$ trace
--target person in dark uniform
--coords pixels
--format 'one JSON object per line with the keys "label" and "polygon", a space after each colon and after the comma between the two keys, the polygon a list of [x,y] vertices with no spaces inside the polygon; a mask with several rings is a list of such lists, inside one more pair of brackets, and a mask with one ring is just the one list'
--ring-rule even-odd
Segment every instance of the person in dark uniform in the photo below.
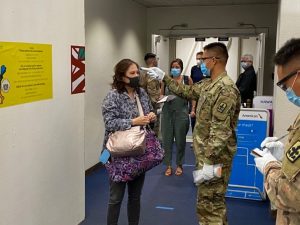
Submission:
{"label": "person in dark uniform", "polygon": [[249,54],[246,54],[241,57],[241,66],[244,70],[244,72],[240,74],[237,80],[236,85],[240,91],[242,103],[243,107],[251,108],[254,96],[254,91],[256,91],[256,87],[257,79],[255,71],[253,65],[253,56]]}
{"label": "person in dark uniform", "polygon": [[191,77],[193,81],[193,83],[194,83],[198,82],[202,80],[204,76],[201,70],[201,62],[203,54],[203,51],[201,51],[196,54],[196,59],[197,65],[194,65],[191,69]]}

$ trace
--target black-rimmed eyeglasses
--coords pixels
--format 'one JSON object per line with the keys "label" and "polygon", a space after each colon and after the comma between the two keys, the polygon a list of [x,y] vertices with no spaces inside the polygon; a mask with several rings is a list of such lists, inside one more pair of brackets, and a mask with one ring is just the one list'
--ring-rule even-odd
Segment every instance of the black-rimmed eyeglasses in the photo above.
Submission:
{"label": "black-rimmed eyeglasses", "polygon": [[209,57],[202,57],[200,60],[201,63],[204,63],[205,60],[213,58],[217,59],[221,59],[218,57],[213,56]]}
{"label": "black-rimmed eyeglasses", "polygon": [[286,86],[285,82],[298,73],[299,70],[295,70],[297,71],[294,71],[285,76],[284,78],[279,81],[278,81],[276,85],[282,89],[284,91],[286,91],[288,87]]}

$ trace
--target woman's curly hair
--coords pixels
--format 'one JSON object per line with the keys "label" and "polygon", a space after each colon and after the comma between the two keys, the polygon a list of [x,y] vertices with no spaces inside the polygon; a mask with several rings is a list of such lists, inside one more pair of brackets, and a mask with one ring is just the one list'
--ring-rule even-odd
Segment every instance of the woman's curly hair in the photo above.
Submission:
{"label": "woman's curly hair", "polygon": [[118,92],[122,92],[126,91],[125,84],[123,80],[124,75],[125,77],[126,72],[131,65],[134,64],[139,68],[139,66],[137,63],[130,59],[123,59],[120,61],[115,65],[113,79],[112,88],[116,89]]}

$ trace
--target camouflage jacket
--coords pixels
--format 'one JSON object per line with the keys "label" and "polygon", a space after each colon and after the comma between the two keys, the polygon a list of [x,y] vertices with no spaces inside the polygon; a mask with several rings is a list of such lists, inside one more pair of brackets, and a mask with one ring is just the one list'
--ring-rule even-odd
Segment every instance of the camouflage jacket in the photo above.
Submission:
{"label": "camouflage jacket", "polygon": [[152,78],[151,78],[145,73],[141,73],[140,76],[140,86],[144,89],[145,89],[148,94],[151,101],[152,105],[154,109],[157,109],[157,101],[159,100],[160,96],[160,81],[156,79]]}
{"label": "camouflage jacket", "polygon": [[265,183],[265,188],[270,200],[274,203],[277,208],[277,216],[276,225],[300,225],[300,114],[299,114],[293,125],[288,129],[289,133],[288,143],[286,144],[284,157],[282,163],[278,162],[271,162],[266,166],[265,171],[266,176]]}
{"label": "camouflage jacket", "polygon": [[221,74],[213,81],[209,78],[201,80],[200,82],[196,83],[191,86],[187,85],[179,84],[173,81],[169,76],[165,76],[164,80],[169,89],[180,96],[197,101],[196,116],[196,124],[194,128],[193,137],[194,152],[196,157],[196,167],[201,170],[203,163],[212,164],[216,164],[220,163],[226,166],[231,166],[233,156],[236,152],[237,144],[235,129],[237,124],[241,101],[239,92],[235,84],[225,72]]}

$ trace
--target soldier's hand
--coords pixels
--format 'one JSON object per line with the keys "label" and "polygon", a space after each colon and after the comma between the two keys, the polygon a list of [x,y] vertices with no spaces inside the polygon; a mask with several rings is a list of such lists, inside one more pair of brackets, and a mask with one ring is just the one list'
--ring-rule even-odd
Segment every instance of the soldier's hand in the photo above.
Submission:
{"label": "soldier's hand", "polygon": [[262,157],[258,157],[254,158],[255,163],[258,170],[263,174],[264,174],[264,170],[266,165],[270,162],[273,161],[277,161],[277,159],[269,152],[265,153]]}
{"label": "soldier's hand", "polygon": [[202,169],[197,169],[199,170],[194,170],[193,173],[193,179],[196,186],[197,186],[203,182],[204,182],[204,177],[202,171]]}
{"label": "soldier's hand", "polygon": [[284,144],[282,142],[278,141],[277,142],[278,138],[276,137],[268,137],[264,139],[265,140],[261,143],[261,147],[265,153],[269,151],[277,160],[282,161],[284,153]]}
{"label": "soldier's hand", "polygon": [[205,163],[203,167],[202,172],[204,179],[205,180],[209,180],[215,177],[221,177],[222,173],[222,164],[209,165]]}

